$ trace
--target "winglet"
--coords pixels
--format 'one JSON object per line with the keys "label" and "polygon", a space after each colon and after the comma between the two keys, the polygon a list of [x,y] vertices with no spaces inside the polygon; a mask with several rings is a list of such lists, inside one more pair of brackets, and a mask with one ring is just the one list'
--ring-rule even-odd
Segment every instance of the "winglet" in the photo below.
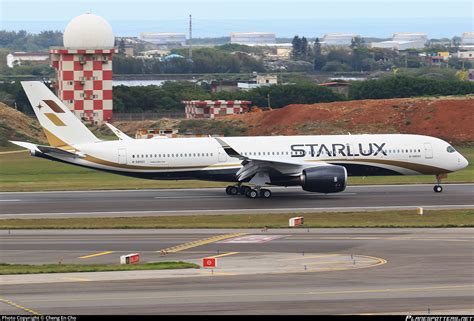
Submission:
{"label": "winglet", "polygon": [[247,158],[243,156],[234,149],[224,141],[220,138],[216,137],[214,137],[215,139],[221,146],[230,158],[231,157],[241,159],[245,159]]}
{"label": "winglet", "polygon": [[109,123],[105,122],[105,123],[112,132],[121,140],[132,140],[134,139],[124,133],[114,126]]}

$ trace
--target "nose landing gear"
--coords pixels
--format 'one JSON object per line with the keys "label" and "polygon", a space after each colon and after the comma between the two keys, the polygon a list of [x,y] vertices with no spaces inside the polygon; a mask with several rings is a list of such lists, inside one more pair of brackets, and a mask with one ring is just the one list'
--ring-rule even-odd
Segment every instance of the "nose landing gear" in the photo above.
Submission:
{"label": "nose landing gear", "polygon": [[446,177],[448,176],[444,174],[437,174],[436,177],[437,184],[433,187],[434,192],[439,193],[441,193],[443,191],[443,187],[441,185],[441,179]]}

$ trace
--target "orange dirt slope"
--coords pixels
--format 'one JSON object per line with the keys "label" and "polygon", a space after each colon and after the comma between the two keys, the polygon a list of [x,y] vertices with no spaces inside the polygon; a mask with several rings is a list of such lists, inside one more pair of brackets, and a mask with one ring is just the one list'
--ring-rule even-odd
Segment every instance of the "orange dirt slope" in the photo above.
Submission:
{"label": "orange dirt slope", "polygon": [[264,112],[230,116],[224,118],[231,120],[241,120],[249,126],[246,134],[251,135],[339,134],[382,133],[407,133],[434,136],[449,141],[454,144],[474,142],[474,96],[466,96],[464,97],[417,98],[411,98],[376,100],[364,100],[303,105],[297,104],[287,106],[283,108]]}

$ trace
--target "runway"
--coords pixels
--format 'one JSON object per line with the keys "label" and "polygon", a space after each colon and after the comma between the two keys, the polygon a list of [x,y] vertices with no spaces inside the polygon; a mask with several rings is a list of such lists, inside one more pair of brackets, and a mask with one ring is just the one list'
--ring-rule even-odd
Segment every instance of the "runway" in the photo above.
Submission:
{"label": "runway", "polygon": [[296,213],[322,211],[355,211],[401,209],[412,209],[420,206],[427,209],[474,208],[474,184],[445,184],[443,193],[434,193],[430,184],[423,185],[395,185],[349,186],[344,192],[335,194],[306,193],[299,188],[272,188],[273,194],[272,199],[249,199],[243,196],[227,196],[223,189],[190,189],[99,191],[59,192],[0,193],[0,219],[11,218],[78,217],[86,217],[172,215],[217,214],[254,213],[274,213],[290,211]]}
{"label": "runway", "polygon": [[[181,260],[191,262],[201,262],[203,257],[218,255],[218,267],[212,271],[201,269],[167,271],[111,272],[13,276],[1,276],[0,310],[6,314],[271,314],[372,314],[383,313],[406,314],[433,314],[474,313],[474,271],[472,267],[474,259],[474,238],[469,228],[427,229],[308,229],[240,230],[142,230],[0,231],[2,261],[12,263],[37,263],[56,262],[61,257],[64,263],[95,263],[116,262],[122,253],[139,252],[145,261]],[[209,242],[163,256],[159,254],[160,249],[230,233],[241,233],[216,242]],[[107,253],[97,256],[90,256],[94,253]]]}

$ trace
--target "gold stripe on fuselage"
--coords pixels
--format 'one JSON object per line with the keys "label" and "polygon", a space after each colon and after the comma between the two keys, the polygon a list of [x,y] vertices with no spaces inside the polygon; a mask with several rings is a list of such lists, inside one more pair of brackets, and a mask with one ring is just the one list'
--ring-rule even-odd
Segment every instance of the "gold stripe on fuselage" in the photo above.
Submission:
{"label": "gold stripe on fuselage", "polygon": [[387,165],[394,166],[415,171],[425,175],[432,174],[450,173],[451,171],[441,168],[433,166],[421,164],[412,163],[403,161],[392,160],[370,159],[337,159],[333,160],[326,160],[327,163],[335,162],[342,163],[340,162],[356,163],[354,162],[361,163],[371,163]]}
{"label": "gold stripe on fuselage", "polygon": [[241,165],[239,164],[220,164],[212,165],[190,166],[176,166],[172,167],[166,166],[143,166],[137,165],[119,164],[114,162],[101,159],[90,155],[86,155],[85,160],[93,163],[111,167],[125,169],[148,170],[163,170],[196,169],[219,168],[223,168],[236,167]]}

